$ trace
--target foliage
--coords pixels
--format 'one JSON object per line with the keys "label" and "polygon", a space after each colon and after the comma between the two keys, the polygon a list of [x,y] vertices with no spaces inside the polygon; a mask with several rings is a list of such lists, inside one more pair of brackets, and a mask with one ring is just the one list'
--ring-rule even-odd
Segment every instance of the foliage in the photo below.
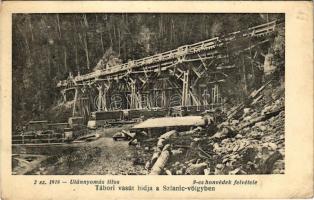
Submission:
{"label": "foliage", "polygon": [[[118,62],[126,62],[131,59],[136,59],[175,48],[179,46],[207,39],[214,36],[223,34],[256,25],[267,21],[265,15],[257,14],[141,14],[125,13],[115,14],[108,13],[104,14],[13,14],[13,56],[12,62],[13,74],[13,123],[18,124],[31,119],[38,119],[47,117],[45,112],[56,103],[60,95],[56,87],[57,82],[67,77],[70,71],[73,75],[87,73],[93,71],[101,58],[108,60],[111,56],[118,58]],[[276,15],[269,15],[270,18],[276,18]],[[95,69],[104,67],[99,65]]]}

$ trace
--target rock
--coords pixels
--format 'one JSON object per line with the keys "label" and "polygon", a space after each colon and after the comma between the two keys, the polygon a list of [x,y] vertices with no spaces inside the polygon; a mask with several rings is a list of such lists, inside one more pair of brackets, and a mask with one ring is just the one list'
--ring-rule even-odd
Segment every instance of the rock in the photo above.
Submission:
{"label": "rock", "polygon": [[190,160],[186,162],[184,163],[186,164],[195,164],[197,160],[198,159],[194,158]]}
{"label": "rock", "polygon": [[234,175],[239,174],[240,170],[240,168],[237,168],[232,171],[228,171],[230,172],[227,174],[231,175]]}
{"label": "rock", "polygon": [[249,114],[251,110],[251,108],[244,108],[243,110],[244,114]]}
{"label": "rock", "polygon": [[239,145],[235,145],[233,149],[231,150],[234,152],[235,152],[239,149]]}
{"label": "rock", "polygon": [[251,115],[252,118],[254,118],[258,117],[259,114],[257,112],[253,112]]}
{"label": "rock", "polygon": [[147,161],[145,165],[145,169],[148,170],[151,168],[151,162],[149,161]]}
{"label": "rock", "polygon": [[176,171],[176,175],[183,175],[183,171],[181,169]]}
{"label": "rock", "polygon": [[264,174],[268,174],[272,173],[273,169],[274,169],[274,165],[276,162],[277,161],[282,159],[284,157],[278,152],[280,151],[277,151],[275,152],[267,158],[261,167],[261,173]]}
{"label": "rock", "polygon": [[273,106],[267,106],[262,110],[261,114],[263,115],[268,112],[271,111],[272,107]]}
{"label": "rock", "polygon": [[232,120],[231,124],[235,126],[235,125],[239,124],[239,120]]}
{"label": "rock", "polygon": [[223,175],[224,174],[223,171],[224,165],[222,164],[217,164],[215,168],[215,170],[214,174],[217,175]]}
{"label": "rock", "polygon": [[277,145],[274,143],[270,143],[272,142],[268,143],[268,145],[272,151],[275,151],[277,149]]}
{"label": "rock", "polygon": [[183,153],[184,152],[178,149],[175,150],[171,150],[172,155],[175,155],[173,156],[178,155],[179,155]]}
{"label": "rock", "polygon": [[194,164],[193,164],[187,168],[186,173],[186,174],[193,175],[200,175],[204,173],[204,169],[208,167],[207,163],[203,162],[202,163]]}
{"label": "rock", "polygon": [[262,131],[264,131],[268,129],[264,126],[260,126],[259,129]]}
{"label": "rock", "polygon": [[220,149],[220,147],[218,143],[214,143],[213,148],[215,149],[213,150]]}
{"label": "rock", "polygon": [[169,170],[165,170],[165,173],[168,175],[172,175],[171,171]]}
{"label": "rock", "polygon": [[249,147],[245,149],[242,156],[243,156],[243,159],[244,163],[248,163],[246,162],[251,161],[253,162],[258,152],[256,148],[252,147]]}
{"label": "rock", "polygon": [[261,150],[261,153],[264,154],[264,155],[269,153],[268,147],[264,146],[263,146]]}
{"label": "rock", "polygon": [[249,121],[253,118],[250,116],[248,116],[244,118],[243,121]]}
{"label": "rock", "polygon": [[257,127],[258,127],[262,126],[266,123],[262,121],[263,122],[258,122],[254,125]]}
{"label": "rock", "polygon": [[204,168],[204,175],[210,175],[210,168],[206,168],[205,170]]}
{"label": "rock", "polygon": [[273,170],[272,174],[273,173],[276,173],[274,171],[277,170],[277,174],[281,174],[283,172],[284,173],[285,166],[284,161],[285,160],[278,160],[274,163]]}
{"label": "rock", "polygon": [[244,137],[240,134],[237,134],[235,137],[236,139],[240,139]]}
{"label": "rock", "polygon": [[217,164],[216,167],[218,169],[223,169],[224,165],[222,164]]}

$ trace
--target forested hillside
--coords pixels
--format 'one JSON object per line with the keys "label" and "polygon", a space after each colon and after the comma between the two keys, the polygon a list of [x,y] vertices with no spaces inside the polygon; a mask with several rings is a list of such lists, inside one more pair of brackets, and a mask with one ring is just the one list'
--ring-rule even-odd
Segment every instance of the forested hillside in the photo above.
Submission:
{"label": "forested hillside", "polygon": [[126,62],[130,59],[136,59],[175,48],[179,46],[192,43],[266,22],[271,20],[278,19],[282,15],[245,14],[134,14],[125,13],[121,14],[13,14],[12,32],[13,36],[12,47],[13,53],[12,57],[13,83],[13,121],[17,124],[33,119],[43,119],[48,109],[55,104],[60,97],[59,92],[56,87],[57,82],[67,77],[70,72],[74,75],[87,73],[93,71],[99,61],[106,53],[110,52],[119,58],[120,62]]}

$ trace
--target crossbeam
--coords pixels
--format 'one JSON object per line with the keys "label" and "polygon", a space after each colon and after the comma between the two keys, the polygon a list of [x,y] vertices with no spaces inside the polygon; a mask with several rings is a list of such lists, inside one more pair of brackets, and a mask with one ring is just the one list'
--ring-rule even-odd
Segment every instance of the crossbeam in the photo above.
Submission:
{"label": "crossbeam", "polygon": [[[210,57],[216,55],[215,50],[220,47],[229,42],[240,38],[261,37],[272,33],[275,31],[277,24],[276,20],[268,23],[263,24],[244,30],[231,33],[221,37],[216,37],[196,43],[179,47],[173,50],[140,59],[136,60],[130,61],[126,63],[114,66],[110,68],[99,70],[83,75],[78,75],[59,82],[57,85],[57,87],[65,88],[71,85],[76,84],[88,83],[92,80],[99,79],[100,77],[106,80],[116,80],[122,78],[131,73],[135,73],[151,71],[162,71],[167,69],[170,67],[175,67],[175,64],[185,62],[186,56],[192,55],[199,54],[203,52]],[[203,62],[203,58],[197,58],[199,59]],[[214,52],[211,55],[210,52]]]}

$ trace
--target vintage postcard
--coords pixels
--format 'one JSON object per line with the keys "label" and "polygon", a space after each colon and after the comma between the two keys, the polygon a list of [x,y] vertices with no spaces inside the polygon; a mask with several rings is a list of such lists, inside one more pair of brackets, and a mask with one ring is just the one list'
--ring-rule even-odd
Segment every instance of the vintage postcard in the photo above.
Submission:
{"label": "vintage postcard", "polygon": [[313,7],[310,1],[238,2],[173,2],[161,1],[147,2],[141,1],[69,2],[15,2],[2,2],[0,13],[1,147],[1,176],[0,198],[7,200],[16,199],[195,199],[222,198],[309,198],[313,196]]}

